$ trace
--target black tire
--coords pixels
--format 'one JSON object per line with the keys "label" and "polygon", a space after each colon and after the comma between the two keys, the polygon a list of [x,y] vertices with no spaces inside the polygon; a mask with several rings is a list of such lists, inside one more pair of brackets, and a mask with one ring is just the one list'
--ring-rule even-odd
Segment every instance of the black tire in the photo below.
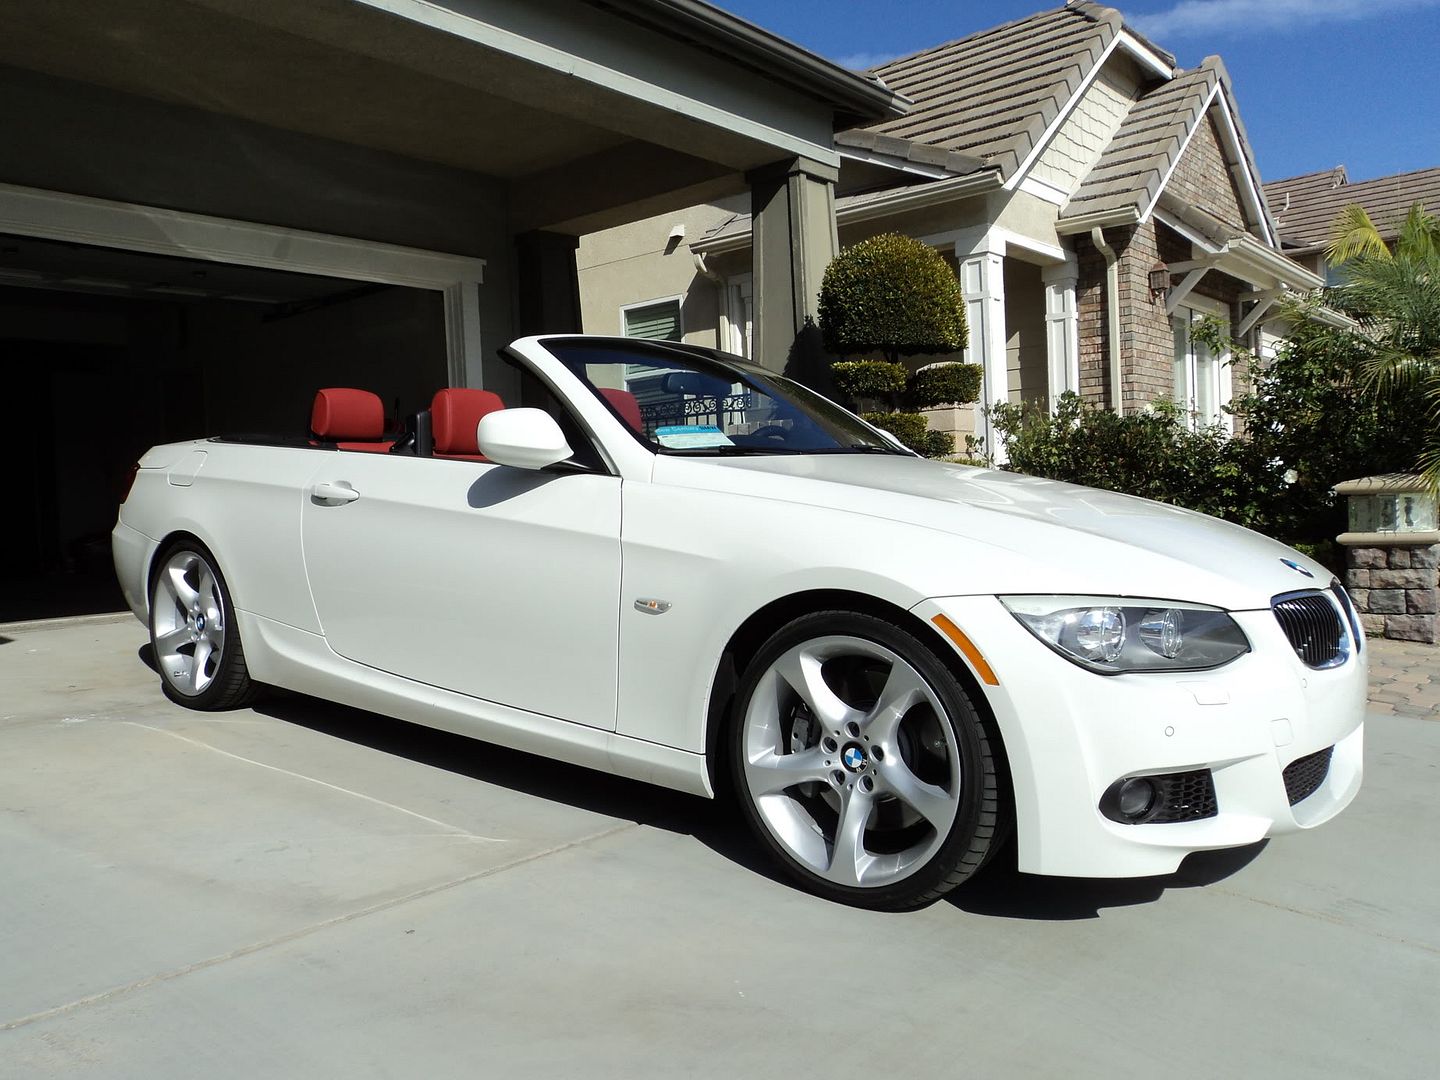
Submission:
{"label": "black tire", "polygon": [[[255,700],[261,687],[250,678],[229,589],[213,555],[198,541],[183,538],[166,547],[154,562],[149,585],[149,626],[152,651],[164,694],[174,703],[199,711],[220,711],[245,707]],[[173,643],[188,633],[192,640],[177,646]],[[193,590],[196,598],[192,604],[187,589]]]}
{"label": "black tire", "polygon": [[[808,614],[782,627],[757,651],[740,680],[730,717],[727,746],[734,791],[746,822],[786,876],[810,892],[837,902],[878,910],[907,910],[930,904],[975,873],[999,844],[1003,820],[997,762],[987,731],[967,691],[933,645],[892,622],[866,614],[836,610]],[[824,720],[783,672],[798,672],[807,664],[823,678],[822,704],[831,708],[831,720]],[[889,710],[874,709],[885,688],[911,686],[915,704]],[[854,871],[848,870],[836,839],[843,834],[855,837]],[[826,778],[779,786],[823,762]],[[856,711],[835,712],[834,700]],[[831,721],[849,715],[851,726]],[[899,717],[883,728],[885,715]]]}

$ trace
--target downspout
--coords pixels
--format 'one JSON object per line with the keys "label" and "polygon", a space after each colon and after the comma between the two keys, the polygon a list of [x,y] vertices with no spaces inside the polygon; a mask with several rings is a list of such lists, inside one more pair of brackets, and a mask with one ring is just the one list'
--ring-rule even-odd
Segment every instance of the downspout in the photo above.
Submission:
{"label": "downspout", "polygon": [[1108,352],[1112,410],[1117,414],[1123,413],[1123,400],[1121,390],[1121,378],[1118,257],[1115,251],[1104,239],[1102,226],[1092,227],[1090,234],[1092,242],[1106,261],[1106,299],[1108,334]]}
{"label": "downspout", "polygon": [[725,278],[707,267],[704,253],[692,251],[693,264],[698,275],[710,281],[715,285],[717,292],[716,348],[723,352],[729,352],[729,343],[724,340],[726,326],[730,321],[728,311],[728,299]]}

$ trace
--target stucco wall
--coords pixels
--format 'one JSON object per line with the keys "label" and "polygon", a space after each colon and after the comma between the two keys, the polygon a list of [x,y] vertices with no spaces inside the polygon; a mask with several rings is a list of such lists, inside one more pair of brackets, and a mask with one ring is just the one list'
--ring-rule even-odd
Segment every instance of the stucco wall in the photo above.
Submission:
{"label": "stucco wall", "polygon": [[1004,267],[1007,372],[1009,399],[1012,403],[1044,402],[1048,395],[1047,348],[1044,303],[1044,286],[1039,267],[1007,257]]}
{"label": "stucco wall", "polygon": [[[577,257],[583,329],[586,333],[623,334],[622,307],[681,296],[681,322],[685,342],[712,347],[720,346],[721,285],[699,273],[689,245],[748,206],[748,198],[738,198],[721,205],[701,205],[581,237]],[[749,252],[741,256],[710,259],[706,269],[720,268],[725,274],[749,272]],[[669,237],[675,226],[684,226],[684,238],[671,244]]]}

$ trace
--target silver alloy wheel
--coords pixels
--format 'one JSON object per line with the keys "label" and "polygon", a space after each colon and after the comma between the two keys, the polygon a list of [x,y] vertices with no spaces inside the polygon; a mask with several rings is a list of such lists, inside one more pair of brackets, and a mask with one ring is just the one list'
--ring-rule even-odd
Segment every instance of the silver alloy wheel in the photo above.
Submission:
{"label": "silver alloy wheel", "polygon": [[151,600],[151,630],[156,662],[166,683],[178,693],[188,697],[198,696],[211,686],[220,669],[224,654],[227,612],[215,571],[201,554],[183,548],[170,556],[155,578]]}
{"label": "silver alloy wheel", "polygon": [[[864,638],[838,635],[813,638],[785,652],[764,672],[751,696],[744,719],[742,770],[750,799],[766,828],[793,858],[828,881],[841,886],[871,888],[894,884],[925,866],[949,835],[961,803],[960,756],[955,732],[934,689],[912,665],[890,649]],[[848,667],[865,675],[837,692],[835,669]]]}

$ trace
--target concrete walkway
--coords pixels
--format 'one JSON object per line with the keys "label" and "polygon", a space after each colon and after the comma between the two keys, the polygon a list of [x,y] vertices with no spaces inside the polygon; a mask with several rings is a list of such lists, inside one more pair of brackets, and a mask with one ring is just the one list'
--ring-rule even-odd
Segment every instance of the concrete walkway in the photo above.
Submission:
{"label": "concrete walkway", "polygon": [[[144,628],[128,620],[0,631],[0,1078],[128,1080],[513,1077],[642,1078],[894,1077],[1104,1078],[1131,1073],[1187,1078],[1434,1077],[1435,987],[1440,984],[1440,811],[1435,796],[1440,740],[1437,713],[1369,715],[1366,787],[1347,813],[1315,832],[1190,860],[1178,875],[1129,881],[1035,878],[997,866],[941,903],[905,916],[880,915],[823,903],[775,881],[733,819],[713,804],[305,698],[281,695],[235,714],[199,715],[168,704],[140,657]],[[1390,695],[1429,685],[1438,654],[1376,642],[1371,658]]]}
{"label": "concrete walkway", "polygon": [[1370,649],[1370,705],[1373,712],[1384,715],[1395,715],[1434,719],[1440,718],[1440,646],[1379,639],[1366,642]]}

